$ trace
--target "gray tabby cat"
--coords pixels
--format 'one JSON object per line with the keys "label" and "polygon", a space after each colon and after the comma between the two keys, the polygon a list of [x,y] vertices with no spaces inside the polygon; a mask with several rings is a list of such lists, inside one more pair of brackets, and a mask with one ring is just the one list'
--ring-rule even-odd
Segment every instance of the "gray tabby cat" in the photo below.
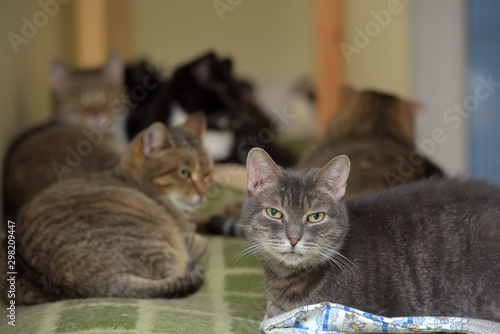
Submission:
{"label": "gray tabby cat", "polygon": [[338,156],[321,169],[302,171],[285,170],[277,166],[263,149],[254,149],[249,153],[247,163],[249,197],[244,206],[241,221],[250,244],[249,249],[255,253],[264,267],[268,301],[267,316],[271,317],[302,306],[327,301],[338,303],[382,316],[461,316],[500,321],[500,190],[483,182],[454,179],[448,180],[432,179],[398,187],[344,203],[340,200],[344,196],[350,165],[347,156]]}
{"label": "gray tabby cat", "polygon": [[[187,220],[186,212],[193,210],[205,199],[212,168],[212,162],[202,145],[201,139],[206,127],[206,120],[201,114],[191,114],[183,126],[169,130],[161,123],[155,123],[138,135],[124,154],[115,168],[109,171],[73,178],[59,182],[44,190],[22,209],[16,222],[16,267],[18,274],[16,280],[16,303],[30,304],[46,302],[59,299],[90,297],[178,297],[194,292],[202,285],[204,275],[201,262],[207,255],[207,241],[194,232],[196,227]],[[2,273],[7,272],[5,254],[2,254]],[[7,249],[5,243],[0,250]]]}
{"label": "gray tabby cat", "polygon": [[123,122],[127,108],[123,97],[124,91],[123,65],[118,55],[113,55],[104,67],[92,70],[69,70],[62,62],[54,61],[51,65],[49,78],[54,99],[54,115],[49,121],[20,135],[10,147],[4,162],[4,182],[3,187],[6,216],[14,220],[22,206],[32,199],[36,193],[55,182],[75,176],[83,172],[92,172],[101,171],[112,167],[126,147]]}

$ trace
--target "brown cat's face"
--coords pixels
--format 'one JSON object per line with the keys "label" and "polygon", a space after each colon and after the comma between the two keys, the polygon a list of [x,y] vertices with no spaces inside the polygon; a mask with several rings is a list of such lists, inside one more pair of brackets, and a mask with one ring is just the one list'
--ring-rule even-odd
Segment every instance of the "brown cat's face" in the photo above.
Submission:
{"label": "brown cat's face", "polygon": [[[81,125],[88,128],[95,128],[104,127],[103,123],[107,121],[116,119],[117,113],[123,111],[123,103],[119,104],[121,98],[124,91],[123,76],[123,65],[117,56],[112,56],[106,66],[101,69],[72,71],[68,69],[60,62],[53,62],[50,71],[50,79],[56,105],[56,116],[66,122]],[[119,111],[118,105],[122,107]]]}
{"label": "brown cat's face", "polygon": [[202,137],[206,128],[206,120],[202,114],[191,114],[183,125],[172,129],[168,130],[163,123],[155,123],[138,135],[131,145],[131,147],[122,160],[121,167],[123,173],[134,180],[145,192],[166,203],[171,202],[178,208],[186,212],[195,210],[206,198],[211,179],[213,163],[202,144]]}

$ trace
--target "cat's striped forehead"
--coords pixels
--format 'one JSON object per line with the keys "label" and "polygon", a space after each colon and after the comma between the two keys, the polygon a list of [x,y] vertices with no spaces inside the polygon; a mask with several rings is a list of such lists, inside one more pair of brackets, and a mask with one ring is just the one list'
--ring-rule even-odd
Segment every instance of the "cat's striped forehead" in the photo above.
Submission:
{"label": "cat's striped forehead", "polygon": [[212,169],[213,165],[212,161],[204,148],[201,139],[188,133],[180,128],[174,128],[170,131],[177,146],[182,148],[188,152],[196,159],[199,164],[201,169],[208,171]]}
{"label": "cat's striped forehead", "polygon": [[275,194],[276,198],[280,198],[280,204],[283,208],[302,209],[311,207],[318,198],[318,193],[316,187],[317,187],[313,179],[316,170],[311,170],[307,172],[301,171],[287,171],[285,170],[282,177],[278,181]]}
{"label": "cat's striped forehead", "polygon": [[192,173],[199,175],[203,177],[210,176],[213,168],[213,164],[212,160],[204,148],[200,138],[180,128],[171,128],[169,132],[175,144],[175,148],[166,150],[162,153],[161,158],[149,160],[147,167],[147,174],[153,177],[161,177],[177,172],[180,168],[185,169]]}

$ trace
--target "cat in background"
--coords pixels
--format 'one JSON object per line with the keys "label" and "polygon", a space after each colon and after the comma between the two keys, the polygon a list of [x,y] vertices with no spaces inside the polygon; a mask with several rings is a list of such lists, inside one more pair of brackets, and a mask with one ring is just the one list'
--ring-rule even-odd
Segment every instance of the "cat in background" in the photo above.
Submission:
{"label": "cat in background", "polygon": [[444,176],[443,171],[427,158],[418,152],[414,142],[415,138],[413,124],[419,105],[402,99],[395,96],[369,90],[363,91],[357,91],[349,87],[344,87],[341,91],[338,111],[332,118],[325,133],[316,145],[300,159],[296,167],[305,169],[324,166],[329,160],[338,155],[344,154],[349,156],[351,163],[350,183],[346,195],[346,199],[352,199],[364,194],[370,193],[397,185],[433,176]]}
{"label": "cat in background", "polygon": [[[87,174],[59,182],[44,190],[22,209],[16,222],[16,257],[18,273],[16,277],[16,303],[33,304],[61,299],[91,297],[126,297],[143,298],[184,296],[197,290],[203,283],[202,261],[207,255],[207,241],[194,232],[195,225],[187,221],[187,213],[193,210],[205,199],[213,165],[211,159],[200,142],[206,127],[206,119],[201,114],[191,114],[183,125],[169,130],[161,123],[154,123],[135,138],[114,168],[104,172]],[[4,252],[2,262],[2,272],[7,272]],[[3,239],[2,250],[7,249]]]}
{"label": "cat in background", "polygon": [[[256,101],[253,85],[249,82],[235,77],[231,59],[220,58],[212,51],[174,69],[170,78],[159,78],[158,74],[150,70],[146,62],[142,62],[128,66],[125,73],[127,85],[130,92],[132,107],[126,125],[127,133],[130,138],[154,122],[160,121],[168,125],[174,125],[183,121],[188,114],[203,111],[207,118],[207,132],[203,141],[216,163],[233,162],[244,164],[249,150],[257,145],[266,149],[277,161],[286,166],[292,166],[297,160],[294,154],[273,143],[255,142],[256,137],[262,129],[274,129],[271,119]],[[140,89],[145,94],[138,94]]]}
{"label": "cat in background", "polygon": [[5,214],[7,218],[14,219],[19,211],[36,193],[55,182],[86,172],[100,171],[112,167],[126,147],[126,140],[123,123],[126,111],[126,103],[122,102],[125,91],[122,60],[114,54],[103,68],[90,70],[71,70],[59,61],[54,61],[50,66],[49,76],[54,103],[54,113],[52,118],[44,124],[28,130],[16,138],[10,146],[4,161],[3,191]]}
{"label": "cat in background", "polygon": [[407,184],[343,203],[350,166],[348,156],[337,156],[320,169],[301,171],[281,169],[263,150],[253,149],[249,154],[247,163],[249,196],[243,209],[241,221],[249,242],[247,250],[255,253],[264,268],[268,302],[266,317],[272,317],[299,307],[326,301],[341,304],[381,316],[446,316],[469,317],[500,322],[500,189],[480,181],[453,179],[431,179]]}

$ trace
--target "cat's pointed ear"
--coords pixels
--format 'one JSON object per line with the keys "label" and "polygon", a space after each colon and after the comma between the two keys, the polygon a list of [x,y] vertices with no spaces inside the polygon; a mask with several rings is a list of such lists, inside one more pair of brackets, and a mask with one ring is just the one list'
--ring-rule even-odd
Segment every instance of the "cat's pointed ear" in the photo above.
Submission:
{"label": "cat's pointed ear", "polygon": [[166,149],[175,147],[175,144],[167,128],[162,122],[157,122],[146,128],[143,139],[143,152],[146,156],[154,158],[162,151]]}
{"label": "cat's pointed ear", "polygon": [[212,79],[213,73],[213,69],[217,61],[215,54],[209,53],[197,61],[193,66],[191,70],[194,77],[200,84],[205,84],[209,83]]}
{"label": "cat's pointed ear", "polygon": [[346,183],[350,170],[350,161],[348,157],[344,155],[341,155],[334,158],[326,165],[316,173],[314,177],[314,181],[317,182],[327,190],[332,196],[334,200],[338,201],[342,199],[345,193],[346,189]]}
{"label": "cat's pointed ear", "polygon": [[124,80],[124,75],[125,70],[124,65],[120,57],[117,53],[113,53],[110,57],[104,69],[104,74],[108,79],[114,83],[118,84],[122,84]]}
{"label": "cat's pointed ear", "polygon": [[195,113],[190,113],[187,117],[182,127],[191,133],[201,138],[204,136],[207,126],[207,121],[205,115],[201,112],[197,112]]}
{"label": "cat's pointed ear", "polygon": [[67,67],[62,61],[58,60],[53,60],[50,65],[49,74],[49,81],[52,89],[57,92],[61,92],[65,90],[65,88],[69,85],[71,74],[70,70]]}
{"label": "cat's pointed ear", "polygon": [[248,152],[246,167],[247,165],[247,185],[249,192],[256,194],[267,187],[275,185],[277,181],[282,175],[282,170],[264,150],[259,148],[253,148]]}

